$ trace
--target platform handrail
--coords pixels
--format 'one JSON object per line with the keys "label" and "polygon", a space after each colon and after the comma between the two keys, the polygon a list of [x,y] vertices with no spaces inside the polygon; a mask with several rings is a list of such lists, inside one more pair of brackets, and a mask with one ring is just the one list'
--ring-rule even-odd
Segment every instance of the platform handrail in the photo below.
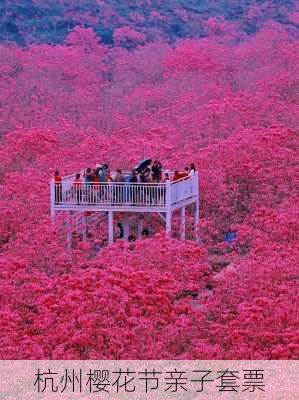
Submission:
{"label": "platform handrail", "polygon": [[63,182],[61,185],[54,183],[55,199],[55,205],[121,205],[125,204],[134,205],[165,205],[166,187],[165,183],[151,183],[147,184],[124,182],[106,182],[97,184],[93,183],[72,184],[71,186],[64,187]]}
{"label": "platform handrail", "polygon": [[197,172],[195,174],[186,176],[174,181],[168,180],[164,182],[151,182],[147,183],[141,182],[117,182],[113,181],[109,182],[87,182],[83,179],[79,182],[74,181],[76,174],[63,177],[61,183],[51,179],[50,185],[51,199],[51,210],[58,206],[86,206],[90,205],[95,206],[119,206],[123,205],[138,206],[153,206],[166,207],[184,200],[198,195],[198,175]]}

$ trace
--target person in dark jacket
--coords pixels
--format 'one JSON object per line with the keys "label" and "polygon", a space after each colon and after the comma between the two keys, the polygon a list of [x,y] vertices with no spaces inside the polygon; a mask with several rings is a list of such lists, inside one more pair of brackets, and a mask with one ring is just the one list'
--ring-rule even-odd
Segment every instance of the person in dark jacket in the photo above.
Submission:
{"label": "person in dark jacket", "polygon": [[[131,187],[129,187],[129,197],[133,203],[133,204],[136,203],[137,199],[137,191],[135,186]],[[132,172],[130,176],[130,181],[129,179],[130,184],[136,184],[138,183],[138,179],[137,174],[135,170],[132,170]]]}
{"label": "person in dark jacket", "polygon": [[155,160],[152,166],[151,171],[152,169],[152,174],[153,180],[154,182],[159,183],[161,179],[162,169],[161,163],[159,161]]}
{"label": "person in dark jacket", "polygon": [[137,174],[135,170],[132,170],[130,177],[130,181],[128,182],[133,183],[137,183],[138,181]]}
{"label": "person in dark jacket", "polygon": [[91,189],[92,191],[91,187],[93,183],[93,177],[92,170],[91,168],[87,168],[85,176],[85,190],[88,201],[89,203],[91,200],[92,194]]}
{"label": "person in dark jacket", "polygon": [[117,229],[118,227],[116,234],[116,239],[122,239],[124,236],[124,232],[123,225],[119,222],[117,225]]}

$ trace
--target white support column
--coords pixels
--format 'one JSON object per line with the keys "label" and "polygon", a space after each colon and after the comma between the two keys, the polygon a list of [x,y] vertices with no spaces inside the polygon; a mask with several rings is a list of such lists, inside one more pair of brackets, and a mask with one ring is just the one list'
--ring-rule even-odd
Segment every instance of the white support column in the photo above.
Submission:
{"label": "white support column", "polygon": [[197,242],[200,242],[199,229],[199,199],[197,199],[195,205],[195,219],[194,224],[195,238]]}
{"label": "white support column", "polygon": [[66,223],[66,227],[67,233],[66,231],[67,239],[67,250],[70,252],[72,248],[72,238],[71,221],[71,216],[70,212],[67,212]]}
{"label": "white support column", "polygon": [[50,184],[50,199],[51,219],[52,223],[54,223],[55,217],[55,184],[54,179],[51,179]]}
{"label": "white support column", "polygon": [[186,232],[185,217],[186,212],[185,211],[185,204],[180,210],[180,236],[182,240],[185,240],[186,236]]}
{"label": "white support column", "polygon": [[76,229],[76,234],[79,235],[80,235],[81,231],[81,224],[80,213],[76,213],[74,214],[74,218]]}
{"label": "white support column", "polygon": [[200,213],[199,194],[199,175],[197,171],[196,171],[194,176],[193,177],[195,188],[195,192],[197,196],[195,204],[195,217],[194,224],[195,238],[198,243],[200,243],[199,226]]}
{"label": "white support column", "polygon": [[168,181],[166,183],[166,204],[167,210],[165,216],[166,229],[166,233],[171,236],[171,228],[172,230],[171,223],[172,214],[171,207],[171,183],[172,182]]}
{"label": "white support column", "polygon": [[124,230],[124,239],[127,243],[128,239],[128,238],[130,234],[130,227],[128,215],[127,213],[124,213],[124,224],[123,222]]}
{"label": "white support column", "polygon": [[172,206],[171,205],[171,181],[168,180],[166,183],[166,196],[165,200],[166,204],[165,203],[166,207],[168,207]]}
{"label": "white support column", "polygon": [[171,223],[172,213],[170,208],[169,208],[166,213],[165,219],[166,223],[166,233],[171,236],[171,228],[172,230]]}
{"label": "white support column", "polygon": [[113,211],[108,211],[108,240],[109,246],[111,243],[112,245],[114,240],[113,229]]}
{"label": "white support column", "polygon": [[87,220],[85,212],[83,212],[82,218],[81,222],[82,220],[82,237],[84,241],[86,240],[87,236]]}
{"label": "white support column", "polygon": [[143,222],[144,220],[143,215],[140,215],[138,218],[138,239],[141,239],[142,235],[143,227]]}

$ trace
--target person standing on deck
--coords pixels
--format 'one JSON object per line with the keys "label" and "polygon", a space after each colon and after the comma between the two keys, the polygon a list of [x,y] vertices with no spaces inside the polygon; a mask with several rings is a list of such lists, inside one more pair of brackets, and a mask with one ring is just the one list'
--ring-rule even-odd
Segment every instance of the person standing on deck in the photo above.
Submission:
{"label": "person standing on deck", "polygon": [[106,193],[105,196],[106,201],[108,201],[111,203],[113,203],[114,196],[113,189],[113,179],[110,173],[110,171],[108,167],[108,165],[106,165],[105,176],[105,184],[106,182],[105,189]]}
{"label": "person standing on deck", "polygon": [[[165,204],[166,200],[166,185],[163,185],[162,190],[161,188],[162,194],[162,204]],[[170,178],[169,173],[165,173],[163,179],[162,178],[162,183],[167,184],[165,183],[170,182]]]}
{"label": "person standing on deck", "polygon": [[130,176],[130,181],[128,182],[132,183],[136,183],[138,182],[137,175],[135,170],[132,170],[132,172]]}
{"label": "person standing on deck", "polygon": [[98,172],[99,182],[102,183],[106,182],[105,181],[105,174],[102,166],[100,166],[97,168]]}
{"label": "person standing on deck", "polygon": [[99,192],[99,179],[95,169],[92,169],[90,176],[91,176],[90,191],[91,191],[90,202],[93,203],[97,203],[98,196]]}
{"label": "person standing on deck", "polygon": [[178,175],[180,175],[180,178],[186,178],[188,177],[190,172],[188,167],[185,167],[183,172],[182,172]]}
{"label": "person standing on deck", "polygon": [[135,184],[139,183],[138,182],[137,174],[135,170],[132,170],[132,172],[130,176],[130,181],[129,179],[130,184],[133,184],[134,186],[129,185],[129,198],[133,204],[136,203],[137,198],[136,193],[136,188]]}
{"label": "person standing on deck", "polygon": [[122,183],[126,182],[125,181],[124,175],[123,175],[121,170],[119,168],[116,172],[116,176],[115,177],[114,182],[119,183],[120,183],[120,185],[116,185],[114,189],[115,193],[114,192],[116,200],[116,201],[122,203],[124,198],[124,193],[125,187]]}
{"label": "person standing on deck", "polygon": [[107,181],[106,178],[108,174],[109,176],[109,168],[108,164],[104,164],[103,167],[103,173],[105,177],[105,181]]}
{"label": "person standing on deck", "polygon": [[91,168],[87,168],[85,178],[85,185],[88,186],[92,184],[93,180],[92,176],[92,172]]}
{"label": "person standing on deck", "polygon": [[175,170],[172,180],[172,181],[176,181],[180,179],[180,175],[178,171],[179,170]]}
{"label": "person standing on deck", "polygon": [[124,182],[124,177],[121,170],[119,169],[116,171],[116,175],[114,181],[117,182]]}
{"label": "person standing on deck", "polygon": [[76,199],[78,204],[80,204],[82,199],[82,192],[83,184],[80,173],[77,173],[74,182],[73,187]]}
{"label": "person standing on deck", "polygon": [[98,170],[99,188],[98,193],[99,191],[99,196],[98,194],[99,199],[100,199],[104,198],[105,194],[105,175],[103,167],[104,166],[98,165],[97,170]]}
{"label": "person standing on deck", "polygon": [[189,172],[189,176],[191,176],[191,177],[195,174],[196,170],[194,163],[191,163],[190,166]]}
{"label": "person standing on deck", "polygon": [[156,160],[155,160],[152,166],[151,171],[152,169],[152,174],[153,180],[154,182],[159,183],[161,178],[162,167],[160,162]]}
{"label": "person standing on deck", "polygon": [[62,179],[60,175],[58,170],[56,170],[55,173],[54,177],[55,187],[55,203],[57,204],[61,202],[62,202]]}
{"label": "person standing on deck", "polygon": [[87,168],[85,176],[85,189],[87,198],[89,203],[91,202],[92,192],[91,194],[92,189],[92,185],[93,181],[92,172],[91,168]]}
{"label": "person standing on deck", "polygon": [[164,176],[162,183],[163,182],[164,183],[168,183],[166,182],[170,181],[169,173],[165,173]]}

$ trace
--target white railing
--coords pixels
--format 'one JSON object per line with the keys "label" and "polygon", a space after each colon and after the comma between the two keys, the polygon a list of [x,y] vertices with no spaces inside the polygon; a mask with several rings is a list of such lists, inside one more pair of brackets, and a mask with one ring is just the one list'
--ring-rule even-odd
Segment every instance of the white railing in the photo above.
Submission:
{"label": "white railing", "polygon": [[180,179],[171,183],[171,196],[170,200],[171,204],[177,203],[192,197],[198,195],[198,175],[196,172],[193,176]]}
{"label": "white railing", "polygon": [[166,204],[166,195],[167,185],[163,183],[159,184],[149,183],[145,184],[137,183],[117,183],[113,182],[105,183],[91,183],[79,185],[74,183],[70,185],[68,181],[65,184],[64,180],[61,185],[54,183],[54,197],[56,205],[125,205],[148,206],[162,206]]}
{"label": "white railing", "polygon": [[173,182],[169,181],[165,183],[137,183],[123,182],[91,183],[75,183],[74,175],[63,178],[61,184],[55,184],[54,179],[51,180],[51,202],[53,207],[58,206],[87,205],[110,206],[119,206],[123,205],[138,206],[169,206],[194,196],[198,194],[198,176],[196,173],[194,176],[181,179]]}

